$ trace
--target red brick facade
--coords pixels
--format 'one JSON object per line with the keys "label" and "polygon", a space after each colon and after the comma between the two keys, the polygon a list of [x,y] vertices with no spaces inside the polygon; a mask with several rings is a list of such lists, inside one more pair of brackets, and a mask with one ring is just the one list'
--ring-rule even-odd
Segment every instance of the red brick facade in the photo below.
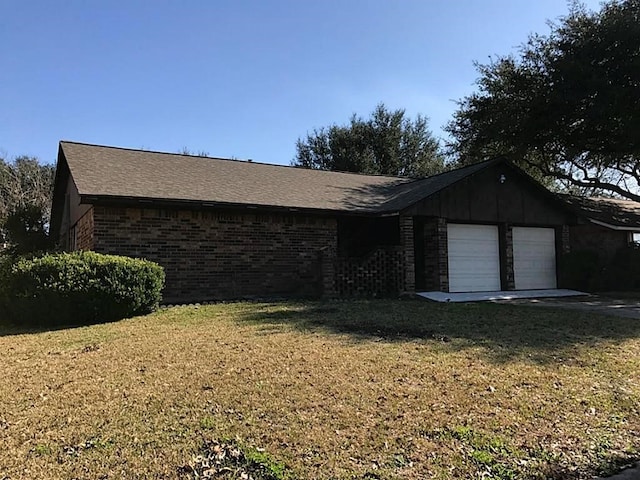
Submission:
{"label": "red brick facade", "polygon": [[[390,296],[415,291],[416,271],[420,274],[420,290],[449,291],[447,235],[447,222],[445,218],[401,216],[399,220],[400,244],[379,247],[364,257],[338,257],[338,223],[334,217],[294,213],[286,214],[191,210],[169,210],[94,206],[82,216],[75,225],[75,248],[154,260],[165,268],[167,280],[164,296],[166,302],[182,302],[278,295],[315,297]],[[512,227],[504,222],[500,227],[502,288],[514,290]],[[567,227],[558,227],[558,254],[568,251],[569,234]],[[416,269],[416,260],[425,264]]]}
{"label": "red brick facade", "polygon": [[431,218],[424,221],[423,233],[423,237],[415,240],[423,242],[422,249],[424,256],[424,290],[429,291],[438,291],[436,290],[448,291],[449,287],[448,276],[448,257],[447,234],[447,223],[445,218]]}
{"label": "red brick facade", "polygon": [[[150,259],[165,267],[167,282],[164,297],[167,302],[182,302],[278,295],[315,297],[390,296],[415,291],[416,271],[420,273],[420,290],[448,291],[447,219],[403,216],[399,219],[400,245],[380,247],[364,257],[338,257],[337,252],[338,232],[336,219],[328,216],[292,213],[286,214],[188,210],[169,210],[94,206],[79,219],[72,233],[75,238],[75,248]],[[512,227],[504,222],[500,227],[501,275],[503,289],[514,290]],[[557,229],[558,255],[569,250],[569,229],[565,226]],[[609,241],[611,248],[624,244],[622,234],[613,235],[608,231],[606,236],[594,241]],[[572,248],[586,236],[572,236]],[[421,269],[416,269],[415,261],[423,262]]]}
{"label": "red brick facade", "polygon": [[502,288],[506,290],[515,290],[514,254],[513,251],[513,227],[509,224],[502,224],[498,226],[499,228],[500,255],[501,257],[500,265],[501,283]]}
{"label": "red brick facade", "polygon": [[146,258],[157,262],[165,268],[166,276],[165,302],[237,298],[258,295],[316,296],[333,288],[332,282],[324,279],[322,273],[322,250],[336,251],[337,231],[335,218],[292,214],[233,213],[214,211],[205,211],[111,208],[95,206],[93,210],[94,234],[94,249],[99,252]]}
{"label": "red brick facade", "polygon": [[405,291],[405,274],[404,253],[402,248],[398,246],[380,247],[365,258],[337,258],[335,264],[335,291],[338,296],[347,297],[353,296],[370,297],[383,297],[394,296],[401,292]]}
{"label": "red brick facade", "polygon": [[626,231],[618,231],[592,224],[584,224],[570,227],[570,243],[572,251],[582,251],[584,250],[597,252],[604,263],[610,261],[618,250],[628,246],[630,233]]}
{"label": "red brick facade", "polygon": [[92,206],[78,221],[68,234],[74,238],[69,244],[72,250],[94,250],[101,253],[122,255],[149,259],[163,266],[167,276],[164,298],[168,302],[182,302],[278,295],[293,296],[367,296],[394,296],[406,291],[413,291],[414,274],[413,219],[407,216],[401,220],[401,245],[380,247],[363,258],[341,257],[337,255],[337,222],[335,218],[317,215],[125,208]]}
{"label": "red brick facade", "polygon": [[80,218],[76,224],[74,233],[75,237],[75,250],[94,250],[94,231],[93,208],[91,208]]}
{"label": "red brick facade", "polygon": [[561,241],[560,250],[562,254],[568,254],[571,250],[571,240],[570,227],[567,225],[563,225],[561,228]]}
{"label": "red brick facade", "polygon": [[411,216],[400,216],[400,243],[402,247],[403,257],[402,255],[404,274],[404,285],[402,291],[411,292],[415,292],[415,257],[414,234],[414,218]]}

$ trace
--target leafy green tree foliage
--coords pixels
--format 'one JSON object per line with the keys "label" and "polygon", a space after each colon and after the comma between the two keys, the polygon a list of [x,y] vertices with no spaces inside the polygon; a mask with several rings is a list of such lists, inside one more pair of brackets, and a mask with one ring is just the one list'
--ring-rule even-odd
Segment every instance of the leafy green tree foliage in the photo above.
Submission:
{"label": "leafy green tree foliage", "polygon": [[485,65],[477,64],[480,76],[477,82],[478,91],[460,101],[459,107],[447,129],[454,139],[450,146],[462,164],[476,162],[498,155],[505,155],[533,174],[559,181],[566,189],[614,194],[639,201],[640,157],[640,0],[612,0],[603,4],[599,12],[588,11],[578,3],[572,4],[569,14],[551,26],[551,33],[545,36],[533,35],[522,45],[518,56],[500,57]]}
{"label": "leafy green tree foliage", "polygon": [[49,223],[53,184],[55,169],[50,165],[42,165],[34,157],[17,157],[12,163],[0,158],[0,247],[6,243],[16,244],[26,239],[28,244],[39,243],[43,240]]}
{"label": "leafy green tree foliage", "polygon": [[48,233],[48,226],[45,219],[46,214],[40,206],[29,204],[14,209],[7,217],[4,223],[4,229],[9,246],[8,253],[20,255],[27,253],[46,251],[50,245]]}
{"label": "leafy green tree foliage", "polygon": [[297,153],[292,165],[313,169],[399,176],[422,177],[439,173],[444,170],[444,157],[440,151],[439,144],[430,131],[426,117],[418,115],[414,120],[407,117],[404,110],[389,111],[383,104],[379,104],[367,120],[353,114],[348,125],[341,126],[335,124],[325,128],[316,129],[304,139],[298,139],[296,146]]}

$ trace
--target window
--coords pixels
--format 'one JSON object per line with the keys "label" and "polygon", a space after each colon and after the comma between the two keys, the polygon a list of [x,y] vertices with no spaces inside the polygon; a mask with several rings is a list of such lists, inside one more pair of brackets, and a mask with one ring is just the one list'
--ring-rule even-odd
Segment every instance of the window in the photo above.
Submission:
{"label": "window", "polygon": [[372,218],[342,218],[338,220],[338,249],[340,256],[347,257],[360,257],[368,255],[374,250],[382,246],[399,245],[400,239],[399,216],[392,217]]}
{"label": "window", "polygon": [[75,251],[77,247],[77,231],[76,226],[73,227],[69,229],[69,230],[67,242],[67,250],[70,251]]}

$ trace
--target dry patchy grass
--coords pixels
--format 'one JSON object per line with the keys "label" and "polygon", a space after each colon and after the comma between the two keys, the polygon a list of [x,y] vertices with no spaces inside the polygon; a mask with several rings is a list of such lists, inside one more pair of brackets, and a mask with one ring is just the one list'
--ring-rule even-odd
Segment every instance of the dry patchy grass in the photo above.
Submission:
{"label": "dry patchy grass", "polygon": [[0,331],[0,479],[181,478],[179,467],[188,463],[206,442],[229,439],[238,444],[257,448],[288,467],[291,478],[323,479],[460,478],[587,478],[640,458],[640,323],[634,320],[592,315],[581,312],[485,304],[457,305],[391,301],[316,303],[242,303],[166,309],[152,315],[104,325],[30,333]]}

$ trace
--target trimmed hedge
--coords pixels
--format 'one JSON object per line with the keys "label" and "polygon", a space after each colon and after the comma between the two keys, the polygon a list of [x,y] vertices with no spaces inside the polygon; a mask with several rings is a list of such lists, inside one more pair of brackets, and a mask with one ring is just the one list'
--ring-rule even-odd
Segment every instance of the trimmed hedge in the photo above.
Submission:
{"label": "trimmed hedge", "polygon": [[52,326],[74,324],[86,324],[116,320],[153,311],[159,304],[165,276],[162,267],[153,262],[125,257],[99,254],[94,252],[48,254],[30,259],[20,258],[8,266],[0,267],[0,306],[6,316],[5,320],[21,326]]}

